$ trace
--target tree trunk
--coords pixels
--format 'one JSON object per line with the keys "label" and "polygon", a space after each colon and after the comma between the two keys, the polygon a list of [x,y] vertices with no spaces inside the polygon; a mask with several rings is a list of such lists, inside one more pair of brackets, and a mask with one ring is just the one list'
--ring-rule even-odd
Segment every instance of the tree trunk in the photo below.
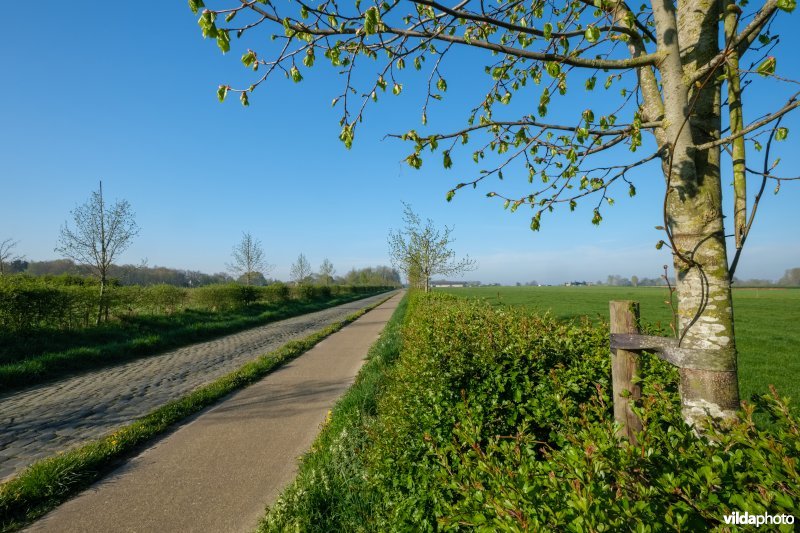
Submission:
{"label": "tree trunk", "polygon": [[96,321],[96,325],[100,325],[102,319],[104,306],[105,290],[105,285],[106,283],[105,276],[101,276],[100,281],[100,289],[98,309],[98,313]]}
{"label": "tree trunk", "polygon": [[670,150],[664,160],[667,189],[666,219],[672,238],[674,264],[677,276],[679,328],[682,348],[702,350],[702,363],[679,371],[683,418],[692,425],[709,415],[715,418],[730,418],[739,407],[733,315],[723,223],[719,148],[700,152],[694,147],[720,136],[719,87],[714,76],[701,82],[702,88],[686,86],[686,81],[701,64],[720,50],[717,40],[718,4],[715,0],[704,0],[697,2],[680,2],[677,14],[668,3],[654,2],[654,8],[660,48],[668,53],[661,65],[666,124],[665,131]]}

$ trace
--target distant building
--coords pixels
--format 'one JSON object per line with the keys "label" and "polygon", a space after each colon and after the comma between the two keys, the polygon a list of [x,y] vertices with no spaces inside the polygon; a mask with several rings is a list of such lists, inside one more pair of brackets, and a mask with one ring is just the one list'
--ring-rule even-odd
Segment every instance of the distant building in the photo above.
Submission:
{"label": "distant building", "polygon": [[436,288],[453,288],[474,287],[481,286],[481,282],[477,281],[456,281],[436,280],[431,282],[431,287]]}

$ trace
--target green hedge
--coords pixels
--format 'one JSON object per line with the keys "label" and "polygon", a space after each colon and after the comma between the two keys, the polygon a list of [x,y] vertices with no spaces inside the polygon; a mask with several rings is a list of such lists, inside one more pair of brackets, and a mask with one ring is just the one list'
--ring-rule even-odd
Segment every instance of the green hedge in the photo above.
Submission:
{"label": "green hedge", "polygon": [[[330,440],[339,458],[354,457],[358,466],[343,509],[339,489],[326,498],[325,472],[309,478],[315,487],[294,487],[265,520],[265,530],[293,529],[319,531],[353,527],[352,517],[358,516],[356,531],[448,531],[465,530],[492,531],[727,531],[723,518],[731,513],[791,515],[800,520],[800,425],[775,392],[756,398],[728,428],[709,427],[701,438],[681,421],[676,371],[657,358],[644,356],[643,397],[637,408],[645,426],[636,446],[621,444],[616,437],[612,411],[607,326],[561,322],[527,312],[433,294],[411,300],[403,332],[403,350],[381,390],[374,413]],[[766,412],[773,422],[765,428],[753,423],[753,412]]]}
{"label": "green hedge", "polygon": [[[282,303],[291,299],[304,300],[326,299],[335,296],[374,292],[389,288],[369,287],[345,287],[305,286],[293,287],[279,282],[263,287],[228,284],[212,285],[191,289],[162,284],[151,286],[117,286],[113,283],[106,291],[104,298],[111,321],[141,315],[169,315],[188,308],[209,311],[231,311],[258,303]],[[36,277],[25,275],[0,276],[0,332],[26,332],[38,330],[71,330],[94,326],[99,304],[99,286],[93,279],[74,276]]]}

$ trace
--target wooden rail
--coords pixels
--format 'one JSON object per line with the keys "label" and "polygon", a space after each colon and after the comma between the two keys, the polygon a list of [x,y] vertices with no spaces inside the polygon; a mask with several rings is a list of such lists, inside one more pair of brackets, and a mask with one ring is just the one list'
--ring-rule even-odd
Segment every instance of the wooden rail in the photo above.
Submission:
{"label": "wooden rail", "polygon": [[729,371],[726,358],[720,356],[721,350],[686,349],[679,346],[677,339],[644,335],[640,334],[639,325],[639,303],[634,301],[610,301],[610,345],[612,361],[612,384],[615,421],[620,425],[618,436],[636,444],[636,435],[642,428],[641,422],[632,411],[630,406],[632,402],[639,399],[641,394],[640,386],[633,381],[640,375],[638,356],[643,350],[655,354],[660,358],[681,369],[688,369],[714,371]]}

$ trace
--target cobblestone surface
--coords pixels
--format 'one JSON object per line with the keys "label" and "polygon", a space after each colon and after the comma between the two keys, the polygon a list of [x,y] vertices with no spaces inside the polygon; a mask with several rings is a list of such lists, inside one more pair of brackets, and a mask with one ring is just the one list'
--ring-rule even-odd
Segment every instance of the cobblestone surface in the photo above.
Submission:
{"label": "cobblestone surface", "polygon": [[18,473],[32,462],[109,433],[158,407],[226,374],[259,356],[276,349],[291,340],[304,337],[386,297],[384,294],[273,323],[209,341],[192,345],[117,366],[87,373],[0,397],[0,481]]}

